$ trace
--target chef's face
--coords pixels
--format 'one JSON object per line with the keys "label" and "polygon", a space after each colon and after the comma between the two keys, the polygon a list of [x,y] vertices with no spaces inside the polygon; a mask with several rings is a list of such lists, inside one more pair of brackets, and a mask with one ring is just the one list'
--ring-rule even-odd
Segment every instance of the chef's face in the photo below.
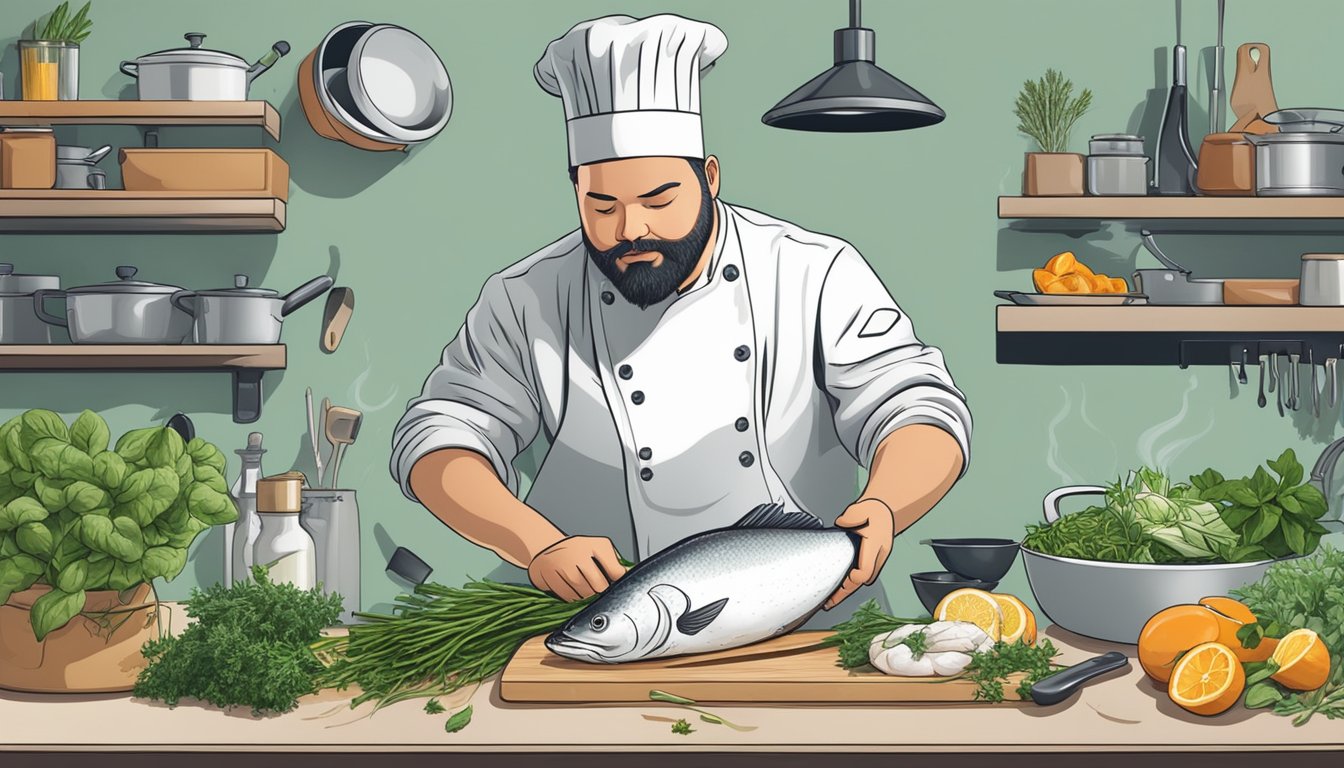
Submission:
{"label": "chef's face", "polygon": [[718,192],[718,161],[712,155],[703,162],[672,157],[631,158],[579,166],[574,175],[584,242],[594,263],[628,301],[643,308],[662,301],[687,283],[709,242],[714,222],[713,202]]}

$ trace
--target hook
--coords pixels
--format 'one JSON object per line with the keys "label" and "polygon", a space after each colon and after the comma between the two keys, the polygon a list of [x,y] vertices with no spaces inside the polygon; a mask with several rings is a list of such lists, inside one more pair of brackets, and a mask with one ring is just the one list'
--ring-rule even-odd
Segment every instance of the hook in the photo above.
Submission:
{"label": "hook", "polygon": [[1248,378],[1246,369],[1248,356],[1248,349],[1243,346],[1241,360],[1237,372],[1237,378],[1239,383],[1243,385],[1248,384]]}

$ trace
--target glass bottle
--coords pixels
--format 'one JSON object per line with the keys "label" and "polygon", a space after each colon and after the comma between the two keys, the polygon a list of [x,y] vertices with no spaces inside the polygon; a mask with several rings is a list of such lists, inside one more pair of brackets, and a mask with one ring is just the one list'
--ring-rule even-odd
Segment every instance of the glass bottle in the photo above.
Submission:
{"label": "glass bottle", "polygon": [[262,447],[263,434],[258,432],[249,433],[247,448],[234,451],[242,458],[242,468],[230,491],[238,509],[238,520],[226,531],[225,542],[226,584],[249,580],[254,546],[260,530],[260,523],[256,514],[257,481],[263,477],[262,456],[266,451]]}
{"label": "glass bottle", "polygon": [[261,528],[254,545],[252,559],[254,563],[268,567],[268,579],[273,583],[289,583],[302,590],[310,590],[317,586],[315,542],[299,522],[303,480],[301,475],[286,474],[260,479],[257,484],[256,503],[256,517],[260,520]]}

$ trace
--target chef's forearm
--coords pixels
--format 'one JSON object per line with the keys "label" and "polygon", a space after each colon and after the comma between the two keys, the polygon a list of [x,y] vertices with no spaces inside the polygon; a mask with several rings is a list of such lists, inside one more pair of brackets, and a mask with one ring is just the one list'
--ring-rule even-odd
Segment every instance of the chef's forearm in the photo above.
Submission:
{"label": "chef's forearm", "polygon": [[430,512],[460,535],[478,545],[492,550],[512,564],[525,569],[536,555],[562,538],[564,534],[544,517],[516,498],[501,481],[486,458],[471,450],[453,448],[435,451],[420,458],[411,469],[410,485],[417,498]]}
{"label": "chef's forearm", "polygon": [[874,498],[886,504],[894,513],[894,533],[898,534],[912,525],[937,504],[959,477],[964,460],[960,444],[951,434],[936,426],[925,424],[913,424],[895,430],[880,443],[870,467],[868,482],[860,498]]}

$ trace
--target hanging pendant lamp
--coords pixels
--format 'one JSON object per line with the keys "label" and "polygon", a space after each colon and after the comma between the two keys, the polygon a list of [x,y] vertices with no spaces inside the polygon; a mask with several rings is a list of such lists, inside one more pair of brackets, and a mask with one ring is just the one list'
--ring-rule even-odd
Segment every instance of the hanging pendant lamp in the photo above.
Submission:
{"label": "hanging pendant lamp", "polygon": [[923,95],[875,64],[875,32],[861,26],[861,0],[850,0],[850,26],[834,32],[835,66],[804,84],[763,115],[762,120],[767,125],[786,129],[825,132],[870,132],[906,130],[937,124],[945,118],[943,110]]}

